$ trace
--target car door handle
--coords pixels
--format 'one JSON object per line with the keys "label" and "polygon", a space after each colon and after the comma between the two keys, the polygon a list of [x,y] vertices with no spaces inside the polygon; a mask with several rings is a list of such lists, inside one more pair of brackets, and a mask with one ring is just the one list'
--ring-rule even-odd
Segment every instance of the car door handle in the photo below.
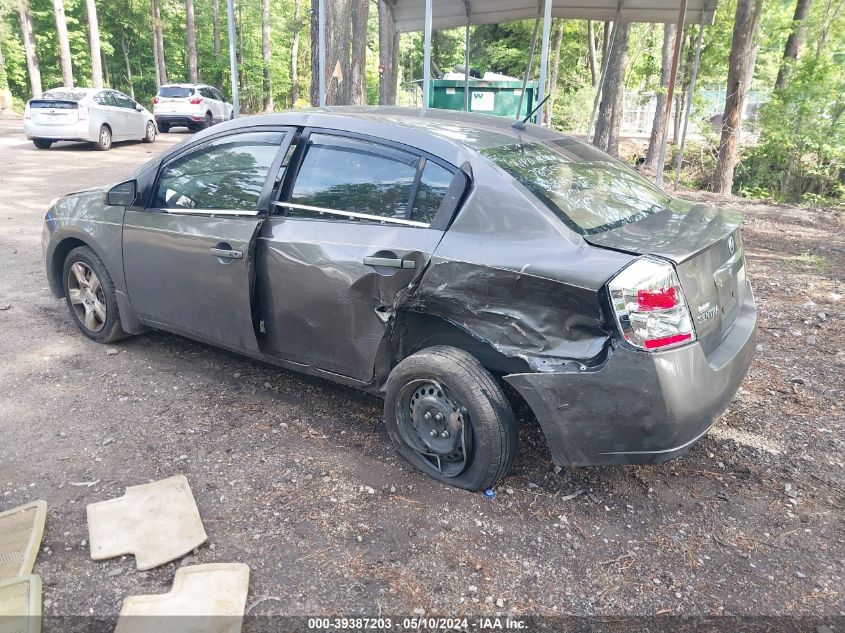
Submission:
{"label": "car door handle", "polygon": [[244,256],[242,251],[224,249],[218,248],[211,248],[210,251],[213,255],[220,258],[233,259],[243,259]]}
{"label": "car door handle", "polygon": [[363,262],[365,266],[372,266],[389,267],[407,269],[415,269],[415,262],[412,260],[405,260],[397,258],[390,258],[367,256],[369,257],[364,257]]}

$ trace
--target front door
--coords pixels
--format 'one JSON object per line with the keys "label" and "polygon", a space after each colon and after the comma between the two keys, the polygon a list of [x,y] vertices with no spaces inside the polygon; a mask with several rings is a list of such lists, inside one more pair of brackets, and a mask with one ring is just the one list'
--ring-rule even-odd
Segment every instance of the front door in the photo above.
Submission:
{"label": "front door", "polygon": [[291,134],[288,130],[263,129],[224,135],[188,149],[162,166],[147,207],[126,209],[123,234],[124,270],[130,302],[138,315],[152,325],[184,334],[239,351],[256,352],[257,348],[252,316],[252,296],[254,261],[254,240],[265,216],[267,204],[277,183],[276,175]]}
{"label": "front door", "polygon": [[370,140],[314,131],[299,146],[294,164],[300,163],[297,176],[261,230],[257,246],[257,286],[261,304],[262,350],[269,354],[367,382],[372,378],[375,359],[397,296],[421,274],[443,234],[446,209],[455,196],[445,194],[459,172],[437,160]]}

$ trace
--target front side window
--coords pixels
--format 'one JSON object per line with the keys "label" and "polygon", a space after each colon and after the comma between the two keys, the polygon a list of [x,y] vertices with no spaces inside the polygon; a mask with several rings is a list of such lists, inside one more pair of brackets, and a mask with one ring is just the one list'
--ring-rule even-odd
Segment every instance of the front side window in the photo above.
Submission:
{"label": "front side window", "polygon": [[128,109],[135,109],[135,102],[124,94],[116,92],[112,93],[115,100],[116,104],[120,107]]}
{"label": "front side window", "polygon": [[[291,203],[336,210],[392,218],[406,218],[412,189],[416,176],[420,158],[408,152],[372,142],[322,134],[312,134],[291,195]],[[325,217],[306,210],[291,208],[287,215],[303,217]]]}
{"label": "front side window", "polygon": [[152,206],[158,208],[181,209],[257,211],[258,200],[272,163],[285,136],[284,132],[252,132],[224,137],[201,147],[167,164],[161,171],[155,197]]}

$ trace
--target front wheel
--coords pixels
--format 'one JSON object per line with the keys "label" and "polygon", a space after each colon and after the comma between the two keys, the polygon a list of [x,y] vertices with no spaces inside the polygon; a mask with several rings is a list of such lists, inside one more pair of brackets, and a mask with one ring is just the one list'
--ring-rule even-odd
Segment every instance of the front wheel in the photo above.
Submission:
{"label": "front wheel", "polygon": [[112,144],[112,132],[106,125],[102,125],[100,129],[98,139],[95,145],[96,149],[100,151],[107,151],[111,148]]}
{"label": "front wheel", "polygon": [[53,145],[51,140],[37,138],[32,140],[35,147],[41,150],[45,150],[49,149]]}
{"label": "front wheel", "polygon": [[121,327],[117,302],[113,282],[100,258],[89,247],[81,246],[72,250],[65,259],[63,270],[64,291],[66,302],[75,321],[84,334],[93,340],[102,343],[110,343],[127,336]]}
{"label": "front wheel", "polygon": [[512,469],[518,449],[518,437],[515,417],[504,393],[493,377],[474,356],[464,351],[444,345],[425,349],[401,361],[392,371],[387,381],[385,405],[385,420],[388,432],[399,453],[415,467],[441,482],[468,490],[481,490],[491,487],[506,476]]}
{"label": "front wheel", "polygon": [[156,140],[157,130],[156,125],[151,121],[149,121],[146,126],[145,136],[143,137],[143,141],[147,143],[152,143]]}

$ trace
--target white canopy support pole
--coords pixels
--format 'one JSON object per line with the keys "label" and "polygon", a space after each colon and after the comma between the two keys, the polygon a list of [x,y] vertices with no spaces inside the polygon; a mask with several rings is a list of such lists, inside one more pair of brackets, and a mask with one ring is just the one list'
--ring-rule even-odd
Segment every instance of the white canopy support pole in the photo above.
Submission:
{"label": "white canopy support pole", "polygon": [[469,90],[470,68],[470,28],[469,15],[465,30],[465,81],[464,85],[465,107],[465,111],[469,113],[469,105],[470,101]]}
{"label": "white canopy support pole", "polygon": [[319,81],[319,107],[326,107],[326,94],[327,90],[326,83],[326,46],[325,27],[326,11],[325,0],[319,0],[318,7],[318,59]]}
{"label": "white canopy support pole", "polygon": [[705,2],[702,12],[701,21],[699,27],[692,71],[690,79],[689,92],[686,102],[684,122],[678,148],[678,155],[676,160],[676,164],[674,184],[674,189],[678,188],[684,154],[685,144],[692,107],[693,98],[695,94],[696,81],[699,67],[702,44],[704,27],[704,15],[707,9],[707,3]]}
{"label": "white canopy support pole", "polygon": [[431,47],[432,25],[432,0],[425,0],[424,44],[423,77],[423,108],[428,108],[430,103],[431,64]]}
{"label": "white canopy support pole", "polygon": [[[527,65],[524,74],[522,88],[518,104],[516,120],[522,119],[522,107],[531,69],[533,64],[533,58],[536,46],[536,42],[539,26],[540,15],[538,11],[535,21]],[[528,109],[532,109],[530,105]]]}
{"label": "white canopy support pole", "polygon": [[[545,89],[548,70],[548,62],[551,27],[551,13],[553,0],[545,0],[543,29],[540,64],[540,72],[537,104],[541,103],[545,97]],[[545,105],[537,112],[537,123],[544,124],[544,114],[546,107]]]}
{"label": "white canopy support pole", "polygon": [[657,171],[655,184],[659,187],[662,187],[663,176],[663,172],[665,165],[665,156],[667,147],[668,133],[676,80],[684,34],[687,0],[681,0],[678,17],[678,22],[676,31],[672,63],[667,93],[665,108],[665,115],[662,128],[660,132],[660,140]]}
{"label": "white canopy support pole", "polygon": [[608,69],[608,63],[613,51],[620,16],[622,7],[622,0],[617,4],[617,10],[613,22],[613,26],[609,38],[610,43],[602,61],[601,75],[597,86],[592,109],[587,129],[586,138],[588,142],[592,142],[593,128],[595,124],[599,105],[605,82]]}
{"label": "white canopy support pole", "polygon": [[233,0],[227,0],[227,16],[229,36],[230,76],[231,74],[231,87],[233,110],[233,116],[238,117],[240,113],[238,86],[238,71],[236,53],[236,38],[234,22],[234,13]]}

